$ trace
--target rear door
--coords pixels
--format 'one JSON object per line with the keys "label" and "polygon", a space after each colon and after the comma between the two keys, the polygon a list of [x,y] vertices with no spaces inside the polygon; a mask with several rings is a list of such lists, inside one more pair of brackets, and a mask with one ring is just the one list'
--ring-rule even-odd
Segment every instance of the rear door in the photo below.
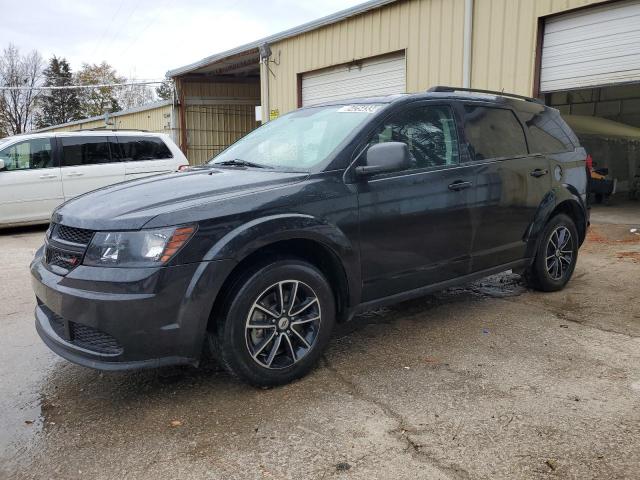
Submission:
{"label": "rear door", "polygon": [[129,179],[176,171],[176,161],[171,151],[160,137],[150,136],[140,136],[118,135],[117,140],[119,147],[119,153],[124,164],[125,172],[125,177]]}
{"label": "rear door", "polygon": [[524,128],[513,110],[492,105],[468,104],[462,105],[465,135],[470,158],[469,165],[474,166],[476,179],[476,200],[471,212],[472,221],[475,233],[472,250],[472,271],[476,272],[524,259],[526,244],[524,238],[544,197],[551,188],[548,159],[539,154],[529,154]]}
{"label": "rear door", "polygon": [[460,164],[457,126],[451,105],[422,103],[404,107],[382,123],[369,141],[368,145],[390,141],[398,141],[407,144],[412,155],[413,166],[408,170],[370,177],[357,183],[360,226],[360,244],[364,300],[368,301],[451,279],[468,273],[472,233],[469,210],[474,195],[473,182],[473,168]]}
{"label": "rear door", "polygon": [[53,209],[64,201],[60,169],[56,164],[54,158],[54,147],[55,139],[44,137],[17,142],[0,150],[0,158],[5,162],[5,168],[0,171],[0,224],[10,224],[26,222],[35,222],[48,220]]}
{"label": "rear door", "polygon": [[112,157],[109,136],[82,136],[62,136],[58,138],[61,154],[61,168],[64,194],[65,200],[102,187],[124,181],[125,177],[124,165],[116,156]]}

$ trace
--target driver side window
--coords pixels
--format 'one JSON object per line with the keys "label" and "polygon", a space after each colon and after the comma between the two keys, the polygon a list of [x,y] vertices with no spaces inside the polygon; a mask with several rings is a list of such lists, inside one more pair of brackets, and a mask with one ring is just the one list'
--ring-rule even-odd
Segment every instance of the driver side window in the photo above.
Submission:
{"label": "driver side window", "polygon": [[42,138],[24,141],[7,147],[0,152],[0,159],[4,161],[5,171],[22,170],[48,168],[53,167],[53,159],[51,142],[49,138]]}
{"label": "driver side window", "polygon": [[418,169],[457,164],[459,160],[458,141],[455,123],[451,109],[445,106],[424,106],[411,108],[393,116],[382,125],[374,135],[369,143],[369,146],[380,143],[391,142],[402,142],[408,146],[412,159],[412,169]]}

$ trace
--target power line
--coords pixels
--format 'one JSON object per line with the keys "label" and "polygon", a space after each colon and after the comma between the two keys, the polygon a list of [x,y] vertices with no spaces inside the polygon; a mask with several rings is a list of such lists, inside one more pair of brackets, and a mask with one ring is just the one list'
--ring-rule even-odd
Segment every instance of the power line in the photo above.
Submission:
{"label": "power line", "polygon": [[101,36],[99,42],[95,45],[91,56],[93,57],[98,49],[101,47],[107,33],[110,29],[119,13],[125,1],[126,0],[121,0],[119,5],[117,9],[112,17],[110,22],[108,23]]}
{"label": "power line", "polygon": [[59,90],[82,89],[118,87],[123,87],[139,85],[153,85],[162,84],[163,80],[155,80],[153,81],[142,81],[122,83],[101,84],[85,85],[50,86],[37,86],[33,87],[25,86],[0,86],[0,91],[20,91],[43,90]]}

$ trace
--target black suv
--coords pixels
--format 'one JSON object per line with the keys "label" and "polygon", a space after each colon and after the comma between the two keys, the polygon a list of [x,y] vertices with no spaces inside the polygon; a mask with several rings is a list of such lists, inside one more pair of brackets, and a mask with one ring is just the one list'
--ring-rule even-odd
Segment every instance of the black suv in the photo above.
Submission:
{"label": "black suv", "polygon": [[54,212],[44,243],[30,266],[37,300],[36,329],[46,344],[59,355],[81,365],[110,371],[175,364],[198,364],[205,347],[232,373],[255,385],[277,385],[302,376],[312,368],[327,345],[335,322],[347,321],[356,313],[510,269],[523,273],[532,287],[545,291],[561,290],[571,277],[587,228],[585,151],[556,111],[528,98],[483,91],[436,87],[426,93],[332,103],[297,110],[255,130],[206,164],[191,171],[142,179],[104,188],[69,201]]}

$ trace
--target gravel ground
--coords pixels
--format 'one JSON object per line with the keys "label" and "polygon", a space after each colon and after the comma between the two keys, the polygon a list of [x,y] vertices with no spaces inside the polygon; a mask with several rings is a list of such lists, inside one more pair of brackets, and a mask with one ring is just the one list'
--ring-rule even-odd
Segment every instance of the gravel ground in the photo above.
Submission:
{"label": "gravel ground", "polygon": [[640,226],[640,203],[594,208],[592,229],[580,255],[574,278],[564,291],[548,295],[526,290],[517,275],[506,274],[364,315],[338,329],[320,366],[305,379],[284,387],[261,391],[239,383],[211,364],[201,368],[172,368],[132,373],[104,374],[72,365],[47,351],[32,327],[34,303],[27,266],[43,236],[44,228],[0,231],[0,284],[4,293],[0,314],[0,478],[192,479],[279,478],[409,479],[640,478],[640,242],[640,236],[629,231]]}

